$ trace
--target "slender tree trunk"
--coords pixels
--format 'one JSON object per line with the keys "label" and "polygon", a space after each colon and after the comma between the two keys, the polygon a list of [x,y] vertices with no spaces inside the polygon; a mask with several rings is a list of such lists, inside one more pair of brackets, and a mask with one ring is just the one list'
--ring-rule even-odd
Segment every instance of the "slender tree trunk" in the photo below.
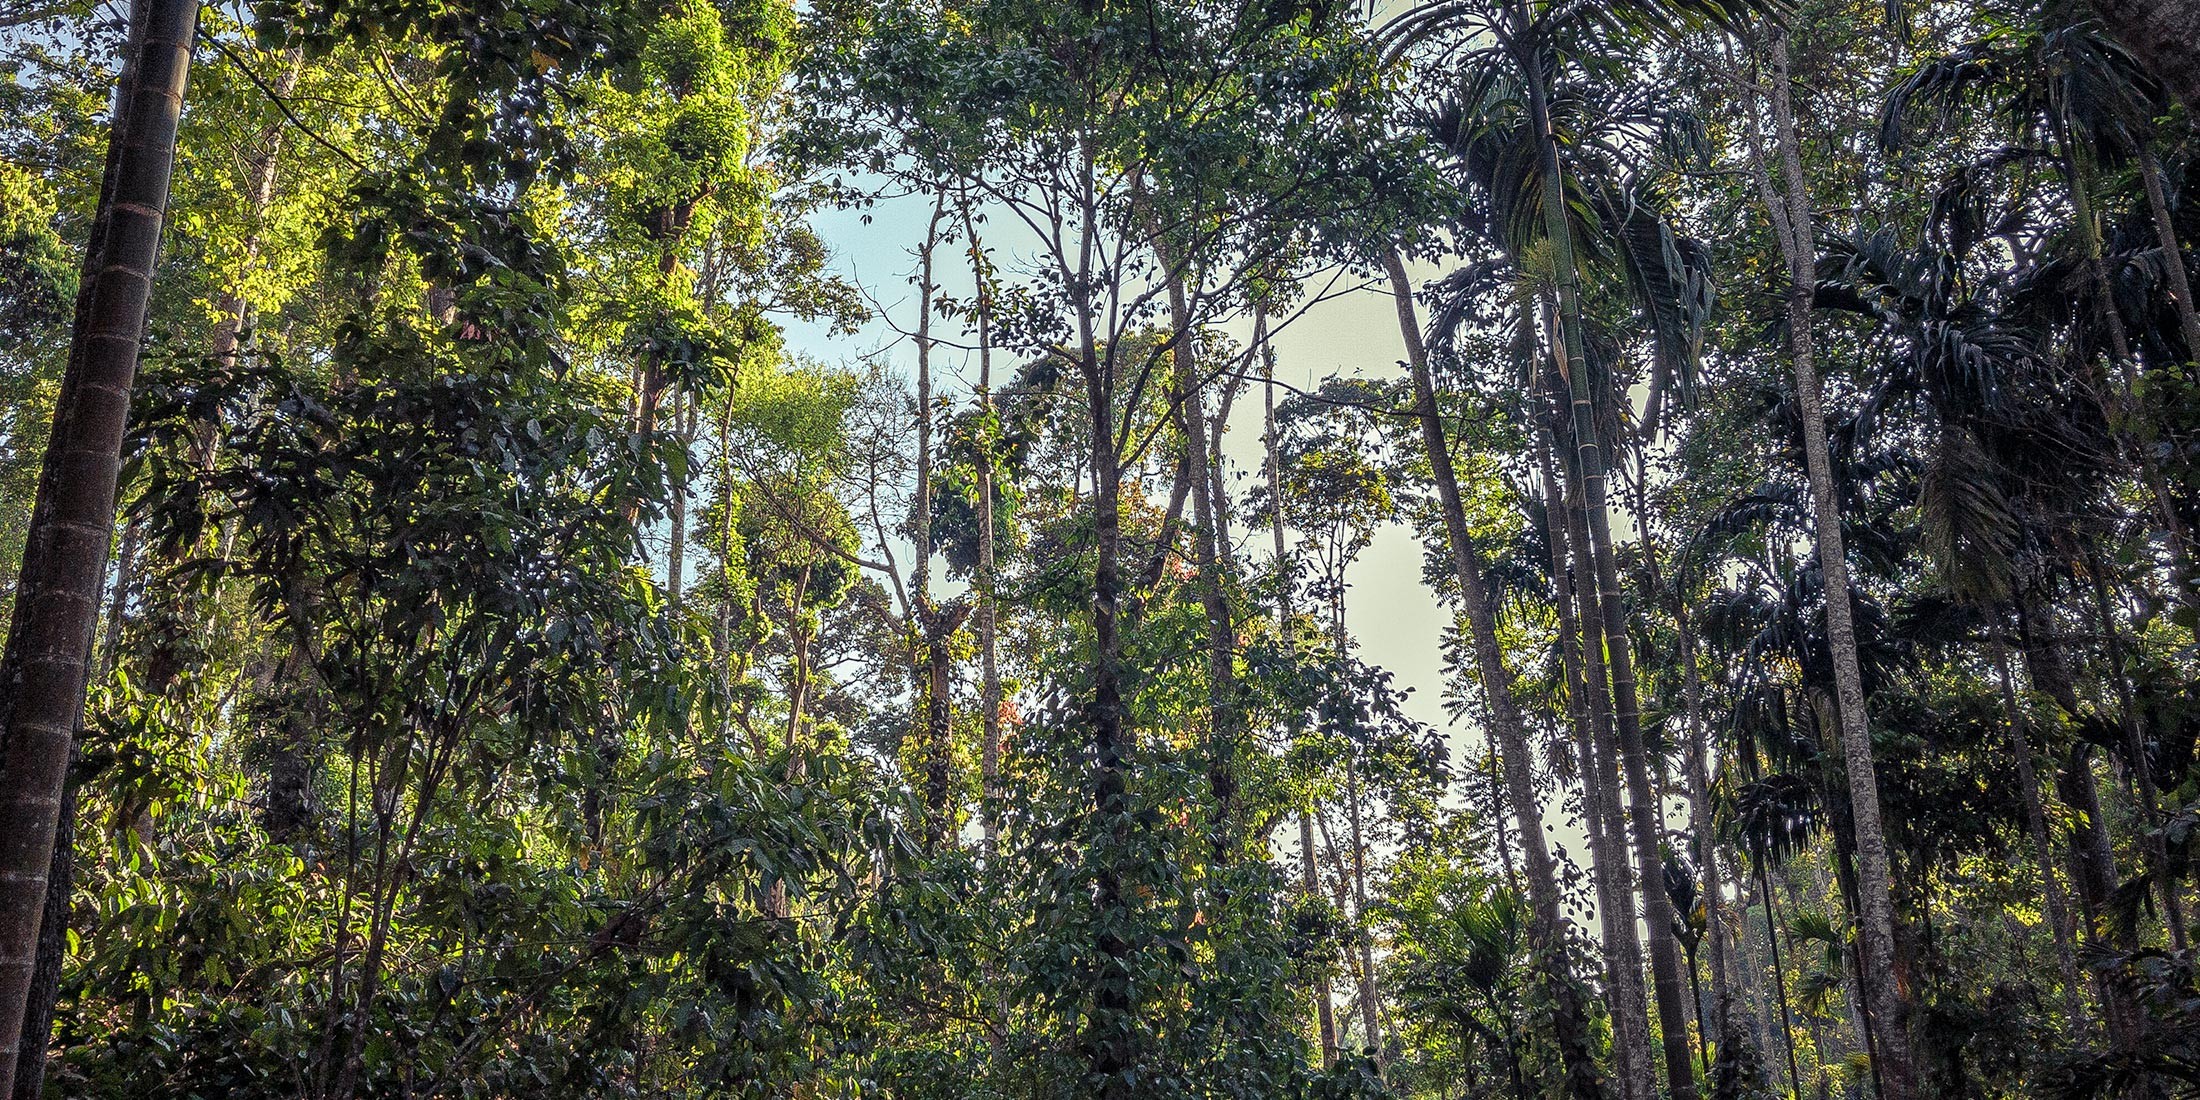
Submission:
{"label": "slender tree trunk", "polygon": [[2027,830],[2039,866],[2047,912],[2064,990],[2064,1004],[2068,1028],[2083,1029],[2086,1023],[2068,899],[2056,866],[2054,849],[2045,814],[2027,722],[2018,701],[2006,648],[1997,638],[1991,645],[2009,733],[2011,754],[2016,762]]}
{"label": "slender tree trunk", "polygon": [[[2060,797],[2074,812],[2070,841],[2075,891],[2083,918],[2084,938],[2093,940],[2110,897],[2120,879],[2091,764],[2093,747],[2079,740],[2056,772],[2055,781]],[[2041,610],[2020,599],[2017,610],[2020,652],[2033,687],[2054,701],[2068,719],[2083,718],[2070,672],[2057,645],[2039,634]],[[2109,1003],[2109,1015],[2117,1015],[2115,1004]]]}
{"label": "slender tree trunk", "polygon": [[1393,248],[1383,256],[1408,357],[1424,446],[1430,458],[1475,663],[1490,713],[1490,729],[1501,756],[1507,794],[1520,834],[1531,913],[1530,940],[1538,957],[1533,970],[1546,987],[1553,1017],[1553,1034],[1566,1075],[1566,1093],[1578,1100],[1596,1100],[1604,1090],[1589,1047],[1585,1006],[1565,967],[1565,925],[1554,864],[1546,841],[1525,725],[1513,692],[1513,676],[1506,666],[1480,558],[1467,522],[1413,301],[1412,286],[1401,255]]}
{"label": "slender tree trunk", "polygon": [[1116,347],[1112,342],[1103,354],[1096,337],[1093,295],[1096,237],[1101,227],[1094,176],[1097,156],[1089,139],[1079,146],[1078,256],[1070,285],[1077,333],[1079,370],[1086,387],[1093,486],[1094,562],[1091,615],[1093,630],[1091,694],[1083,709],[1094,753],[1091,777],[1097,851],[1091,852],[1098,973],[1093,977],[1093,1010],[1080,1045],[1098,1094],[1106,1100],[1130,1100],[1137,1092],[1126,1078],[1142,1057],[1137,1045],[1131,976],[1132,944],[1114,927],[1126,901],[1117,862],[1131,839],[1121,666],[1121,459],[1116,440]]}
{"label": "slender tree trunk", "polygon": [[[1600,909],[1600,930],[1611,989],[1615,1053],[1622,1095],[1629,1100],[1648,1100],[1656,1094],[1641,946],[1637,931],[1634,888],[1621,821],[1620,784],[1601,645],[1584,644],[1601,640],[1601,631],[1581,628],[1584,622],[1598,622],[1599,601],[1594,585],[1582,586],[1580,578],[1593,574],[1586,550],[1588,539],[1579,481],[1568,462],[1545,458],[1545,477],[1551,481],[1551,530],[1554,570],[1562,585],[1558,597],[1562,659],[1568,658],[1569,697],[1576,700],[1577,726],[1594,877]],[[1557,434],[1549,432],[1547,455],[1558,449]]]}
{"label": "slender tree trunk", "polygon": [[[1256,326],[1263,384],[1264,446],[1264,468],[1271,505],[1271,533],[1275,567],[1280,575],[1277,615],[1279,635],[1288,641],[1292,625],[1291,598],[1287,579],[1282,576],[1287,567],[1286,534],[1281,506],[1282,492],[1274,394],[1275,351],[1266,340],[1265,323]],[[1316,979],[1315,998],[1317,1033],[1323,1067],[1334,1061],[1337,1051],[1337,1034],[1332,991],[1326,971]],[[1312,813],[1302,806],[1299,815],[1302,896],[1318,897],[1319,886]]]}
{"label": "slender tree trunk", "polygon": [[1787,264],[1787,322],[1823,583],[1828,642],[1833,661],[1841,746],[1856,840],[1862,969],[1872,977],[1865,991],[1867,1016],[1876,1024],[1876,1068],[1889,1100],[1910,1100],[1915,1094],[1914,1073],[1896,974],[1891,862],[1884,829],[1850,597],[1849,574],[1811,325],[1816,259],[1812,210],[1792,108],[1786,31],[1778,28],[1771,33],[1772,112],[1782,188],[1776,189],[1760,163],[1759,179]]}
{"label": "slender tree trunk", "polygon": [[[268,122],[250,139],[244,193],[252,224],[243,243],[242,269],[235,284],[220,291],[215,304],[217,319],[210,343],[211,357],[225,366],[234,365],[242,327],[247,323],[248,304],[242,296],[242,284],[261,254],[262,240],[259,226],[273,200],[278,163],[286,130],[281,120]],[[303,68],[303,53],[295,48],[285,51],[285,66],[274,82],[274,94],[287,97],[294,90]]]}
{"label": "slender tree trunk", "polygon": [[914,609],[923,665],[918,689],[922,700],[923,791],[927,813],[923,840],[929,850],[952,843],[951,768],[953,747],[948,642],[960,619],[934,601],[931,584],[933,476],[934,456],[931,420],[933,397],[931,324],[934,298],[934,258],[945,213],[945,193],[936,200],[920,255],[919,315],[916,336],[916,485],[909,525],[913,546]]}
{"label": "slender tree trunk", "polygon": [[[1539,61],[1526,64],[1531,115],[1540,154],[1546,236],[1552,246],[1560,310],[1560,337],[1550,343],[1569,386],[1578,459],[1601,622],[1584,622],[1585,631],[1601,630],[1615,727],[1620,743],[1620,762],[1630,802],[1627,825],[1633,843],[1667,1078],[1675,1100],[1694,1100],[1697,1094],[1680,955],[1674,932],[1671,902],[1662,887],[1661,808],[1649,781],[1626,617],[1610,530],[1604,451],[1599,441],[1595,390],[1585,354],[1578,270],[1575,262],[1561,162]],[[1586,649],[1597,644],[1593,632]]]}
{"label": "slender tree trunk", "polygon": [[26,537],[12,621],[0,670],[0,836],[0,1100],[14,1092],[73,736],[82,715],[114,521],[121,447],[151,293],[155,258],[165,216],[176,133],[197,19],[197,4],[183,0],[134,0],[103,186],[87,253],[67,365]]}
{"label": "slender tree trunk", "polygon": [[1153,248],[1167,280],[1167,297],[1174,331],[1172,356],[1186,457],[1192,474],[1190,493],[1194,511],[1194,550],[1199,580],[1199,597],[1207,622],[1207,675],[1210,705],[1208,778],[1214,817],[1211,844],[1215,861],[1224,863],[1235,850],[1235,763],[1238,721],[1234,664],[1235,627],[1225,588],[1218,535],[1220,513],[1215,470],[1218,464],[1208,450],[1210,441],[1202,382],[1198,376],[1198,349],[1185,278],[1165,240],[1156,231]]}
{"label": "slender tree trunk", "polygon": [[2173,219],[2166,200],[2161,164],[2151,149],[2142,144],[2138,156],[2144,190],[2158,245],[2162,249],[2170,296],[2177,313],[2188,356],[2200,358],[2200,320]]}
{"label": "slender tree trunk", "polygon": [[1353,754],[1348,752],[1346,758],[1347,804],[1352,852],[1351,875],[1356,922],[1359,926],[1358,951],[1360,957],[1359,1006],[1367,1047],[1379,1054],[1382,1044],[1377,983],[1372,960],[1372,927],[1368,917],[1365,856],[1366,846],[1363,834],[1361,796],[1357,767]]}
{"label": "slender tree trunk", "polygon": [[694,397],[683,388],[675,388],[672,397],[672,418],[682,456],[682,468],[672,486],[669,514],[667,577],[666,588],[667,606],[676,615],[681,608],[683,600],[685,555],[687,537],[689,482],[686,472],[687,457],[692,453],[696,413]]}
{"label": "slender tree trunk", "polygon": [[1710,779],[1711,743],[1703,710],[1702,690],[1693,630],[1688,611],[1688,594],[1677,585],[1674,595],[1675,625],[1678,634],[1684,705],[1689,737],[1688,773],[1691,826],[1700,847],[1707,919],[1705,936],[1709,946],[1709,963],[1712,975],[1715,1032],[1718,1043],[1724,1044],[1733,1030],[1726,930],[1724,926],[1724,879],[1717,855],[1717,842],[1711,818]]}
{"label": "slender tree trunk", "polygon": [[2091,194],[2092,159],[2071,133],[2068,123],[2057,120],[2055,131],[2063,151],[2060,160],[2066,180],[2089,289],[2107,334],[2115,378],[2101,380],[2103,403],[2122,458],[2134,470],[2151,497],[2170,554],[2175,597],[2190,607],[2196,604],[2190,539],[2155,451],[2140,438],[2145,410],[2141,407],[2136,361],[2108,273],[2097,217]]}
{"label": "slender tree trunk", "polygon": [[2152,762],[2125,664],[2123,645],[2104,569],[2097,553],[2091,546],[2087,548],[2096,616],[2119,709],[2118,724],[2123,740],[2126,770],[2132,782],[2141,820],[2143,849],[2153,869],[2171,949],[2184,952],[2188,945],[2185,916],[2177,881],[2176,866],[2169,855],[2163,833],[2164,823],[2158,788],[2153,775]]}
{"label": "slender tree trunk", "polygon": [[1799,1076],[1784,968],[1784,959],[1780,948],[1774,896],[1762,858],[1757,861],[1757,875],[1761,898],[1765,908],[1766,935],[1770,950],[1776,992],[1780,1013],[1781,1030],[1789,1074],[1791,1095],[1799,1096]]}
{"label": "slender tree trunk", "polygon": [[999,621],[997,548],[995,527],[996,413],[991,370],[991,272],[967,205],[962,212],[976,287],[976,311],[982,434],[978,488],[979,537],[976,592],[981,669],[981,797],[984,852],[989,859],[997,853],[1001,808],[1000,765],[1002,733],[1001,717],[1002,691],[997,654]]}

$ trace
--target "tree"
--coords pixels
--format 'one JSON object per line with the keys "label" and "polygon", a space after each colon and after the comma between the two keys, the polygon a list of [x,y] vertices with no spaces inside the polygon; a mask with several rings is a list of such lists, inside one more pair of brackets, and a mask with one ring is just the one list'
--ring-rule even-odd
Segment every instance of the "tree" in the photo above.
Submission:
{"label": "tree", "polygon": [[0,726],[0,873],[13,885],[0,900],[0,1098],[13,1095],[61,799],[75,729],[82,715],[114,517],[122,443],[166,210],[177,123],[182,107],[198,13],[196,3],[144,0],[131,8],[132,31],[119,80],[105,178],[77,305],[69,358],[31,520],[0,679],[9,688]]}

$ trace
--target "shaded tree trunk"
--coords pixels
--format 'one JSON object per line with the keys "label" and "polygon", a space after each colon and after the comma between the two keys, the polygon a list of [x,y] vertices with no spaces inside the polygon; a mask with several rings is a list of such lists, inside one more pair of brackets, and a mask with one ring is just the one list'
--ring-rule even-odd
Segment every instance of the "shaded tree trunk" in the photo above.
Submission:
{"label": "shaded tree trunk", "polygon": [[[1265,326],[1259,326],[1259,349],[1263,384],[1264,448],[1264,469],[1271,505],[1271,535],[1275,566],[1280,576],[1287,567],[1286,535],[1281,506],[1282,489],[1274,397],[1275,350],[1265,340]],[[1331,985],[1326,971],[1316,978],[1314,994],[1318,1039],[1323,1067],[1336,1058],[1338,1041]],[[1302,806],[1299,815],[1302,897],[1318,897],[1319,888],[1312,813]],[[1280,577],[1277,616],[1279,634],[1288,640],[1292,620],[1291,599],[1286,579]]]}
{"label": "shaded tree trunk", "polygon": [[1579,480],[1563,457],[1554,458],[1563,421],[1548,430],[1545,478],[1551,482],[1551,534],[1554,573],[1561,579],[1558,599],[1562,661],[1567,666],[1569,697],[1575,704],[1585,805],[1600,914],[1600,930],[1611,989],[1615,1052],[1622,1095],[1630,1100],[1649,1100],[1655,1090],[1641,943],[1637,931],[1634,886],[1621,819],[1624,813],[1601,645],[1583,644],[1601,638],[1600,630],[1582,630],[1582,623],[1598,621],[1598,592],[1579,583],[1583,574],[1593,574],[1586,551],[1588,536]]}
{"label": "shaded tree trunk", "polygon": [[0,1100],[13,1096],[73,740],[82,714],[114,520],[121,447],[151,294],[154,265],[165,216],[176,134],[197,19],[197,4],[183,0],[135,0],[102,189],[87,250],[70,351],[26,537],[13,617],[0,670],[6,713],[0,716],[0,899]]}
{"label": "shaded tree trunk", "polygon": [[2086,1023],[2068,898],[2056,866],[2054,847],[2046,819],[2027,722],[2017,698],[2006,648],[1997,639],[1991,646],[2009,734],[2011,754],[2017,766],[2026,827],[2040,871],[2044,899],[2056,953],[2058,968],[2064,987],[2063,996],[2068,1028],[2081,1029]]}
{"label": "shaded tree trunk", "polygon": [[2167,86],[2191,110],[2200,111],[2200,0],[2095,0],[2089,7],[2100,17],[2107,30],[2133,54],[2150,74]]}
{"label": "shaded tree trunk", "polygon": [[997,653],[999,621],[997,551],[995,525],[995,411],[991,369],[992,317],[991,272],[967,205],[962,212],[976,287],[976,311],[979,370],[978,388],[981,405],[983,440],[979,457],[978,500],[979,537],[976,592],[981,671],[981,814],[985,854],[990,858],[997,850],[1001,808],[1000,761],[1002,746],[1001,704],[1002,692]]}
{"label": "shaded tree trunk", "polygon": [[1902,1011],[1903,993],[1897,988],[1891,863],[1883,823],[1850,596],[1849,574],[1811,325],[1816,259],[1812,210],[1792,107],[1786,30],[1771,32],[1771,101],[1780,186],[1759,159],[1758,182],[1787,265],[1786,316],[1823,585],[1828,644],[1833,661],[1842,758],[1855,834],[1862,969],[1872,977],[1865,990],[1866,1011],[1876,1040],[1874,1065],[1887,1100],[1908,1100],[1915,1095],[1914,1071]]}
{"label": "shaded tree trunk", "polygon": [[1091,986],[1093,1008],[1079,1044],[1097,1093],[1106,1100],[1130,1100],[1136,1093],[1126,1073],[1140,1061],[1131,977],[1133,945],[1111,926],[1127,905],[1117,861],[1131,840],[1120,632],[1122,608],[1122,461],[1116,438],[1117,348],[1112,344],[1102,353],[1095,329],[1094,281],[1096,234],[1100,231],[1099,198],[1092,182],[1097,155],[1088,139],[1079,145],[1078,246],[1071,292],[1077,339],[1077,366],[1086,390],[1091,473],[1094,562],[1091,587],[1092,659],[1090,691],[1082,709],[1093,752],[1090,778],[1096,850],[1087,853],[1092,868],[1097,968]]}
{"label": "shaded tree trunk", "polygon": [[1167,279],[1167,297],[1174,333],[1172,350],[1176,395],[1187,462],[1191,473],[1190,496],[1194,514],[1193,540],[1199,597],[1206,622],[1209,717],[1208,776],[1213,815],[1211,845],[1214,858],[1221,863],[1235,850],[1235,761],[1238,723],[1234,661],[1235,626],[1225,589],[1218,531],[1222,504],[1216,472],[1218,464],[1211,452],[1203,383],[1198,376],[1198,348],[1184,272],[1177,267],[1165,240],[1156,232],[1154,250]]}
{"label": "shaded tree trunk", "polygon": [[[243,243],[243,266],[248,269],[258,260],[263,242],[258,225],[272,202],[285,130],[282,121],[271,121],[250,138],[244,193],[254,224]],[[237,284],[224,289],[217,297],[214,308],[218,316],[210,343],[211,358],[227,367],[234,364],[241,332],[248,321],[248,304],[242,297],[241,286],[249,271],[239,271]],[[273,94],[287,97],[295,89],[303,64],[303,53],[295,49],[286,51],[284,68],[274,81]]]}
{"label": "shaded tree trunk", "polygon": [[[2189,278],[2164,188],[2161,164],[2151,149],[2142,144],[2137,157],[2151,222],[2164,258],[2164,266],[2171,298],[2177,313],[2188,356],[2200,357],[2200,307],[2196,307]],[[2200,3],[2193,6],[2193,18],[2200,18]]]}
{"label": "shaded tree trunk", "polygon": [[1587,649],[1595,648],[1601,631],[1621,767],[1630,805],[1625,821],[1633,844],[1667,1079],[1675,1100],[1693,1100],[1697,1093],[1680,954],[1675,935],[1671,903],[1663,888],[1663,862],[1659,845],[1662,809],[1649,781],[1625,610],[1610,530],[1604,450],[1599,440],[1596,398],[1584,349],[1585,333],[1561,160],[1539,61],[1521,66],[1527,72],[1531,119],[1539,150],[1546,238],[1551,241],[1559,304],[1559,338],[1549,343],[1567,384],[1573,412],[1573,436],[1599,606],[1596,622],[1584,615]]}
{"label": "shaded tree trunk", "polygon": [[1547,842],[1532,773],[1526,726],[1513,693],[1513,675],[1506,665],[1483,569],[1465,514],[1413,301],[1413,289],[1401,255],[1393,248],[1383,256],[1408,358],[1416,409],[1439,500],[1475,664],[1490,713],[1490,729],[1501,756],[1507,796],[1519,828],[1531,917],[1530,927],[1537,979],[1546,985],[1552,1012],[1553,1034],[1564,1067],[1567,1094],[1579,1100],[1594,1100],[1603,1096],[1603,1086],[1589,1046],[1585,1005],[1565,969],[1565,925],[1554,864]]}

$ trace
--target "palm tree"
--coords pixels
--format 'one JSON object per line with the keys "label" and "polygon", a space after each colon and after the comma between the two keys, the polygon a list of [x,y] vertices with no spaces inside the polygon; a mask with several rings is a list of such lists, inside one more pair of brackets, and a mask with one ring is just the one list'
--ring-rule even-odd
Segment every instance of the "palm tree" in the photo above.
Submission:
{"label": "palm tree", "polygon": [[1895,987],[1892,876],[1858,652],[1848,566],[1811,325],[1817,258],[1812,209],[1792,105],[1786,29],[1777,27],[1768,35],[1773,151],[1765,152],[1754,109],[1747,114],[1753,174],[1787,267],[1786,318],[1824,594],[1824,613],[1836,691],[1836,712],[1855,834],[1864,971],[1875,978],[1866,989],[1867,1014],[1876,1038],[1875,1068],[1886,1100],[1907,1100],[1915,1094],[1914,1073],[1901,1012],[1901,992]]}
{"label": "palm tree", "polygon": [[2200,109],[2200,4],[2192,0],[2094,0],[2090,6],[2115,37],[2139,59],[2151,74],[2174,92],[2189,108]]}
{"label": "palm tree", "polygon": [[1553,858],[1545,838],[1539,798],[1531,772],[1532,750],[1497,630],[1496,616],[1479,552],[1466,519],[1447,433],[1436,397],[1410,279],[1401,253],[1394,248],[1382,257],[1407,351],[1417,417],[1435,482],[1475,664],[1490,713],[1490,730],[1499,750],[1507,799],[1519,827],[1530,910],[1530,935],[1552,1006],[1554,1032],[1565,1068],[1569,1095],[1579,1100],[1594,1100],[1604,1093],[1588,1044],[1586,1012],[1579,993],[1564,973],[1565,927]]}
{"label": "palm tree", "polygon": [[23,1032],[73,731],[81,718],[114,518],[122,442],[153,283],[153,267],[164,223],[177,128],[197,24],[196,0],[137,0],[133,6],[103,185],[87,252],[69,356],[33,509],[0,679],[9,686],[0,727],[0,878],[11,885],[0,893],[0,1100],[14,1094],[22,1045],[47,1040]]}
{"label": "palm tree", "polygon": [[[1554,427],[1572,452],[1564,464],[1572,507],[1567,524],[1578,573],[1592,582],[1577,587],[1585,678],[1597,737],[1618,742],[1600,747],[1596,763],[1608,806],[1617,814],[1622,778],[1631,812],[1625,814],[1625,832],[1633,858],[1646,923],[1667,1078],[1675,1088],[1693,1093],[1695,1059],[1689,1043],[1687,996],[1669,901],[1654,885],[1662,879],[1661,816],[1651,786],[1606,494],[1606,451],[1600,442],[1603,425],[1617,418],[1613,388],[1596,384],[1588,358],[1576,237],[1575,211],[1594,205],[1559,157],[1561,144],[1549,88],[1550,42],[1566,29],[1564,13],[1538,21],[1522,3],[1491,14],[1486,25],[1501,45],[1483,71],[1437,121],[1437,129],[1455,148],[1491,208],[1484,216],[1491,243],[1521,268],[1532,250],[1547,259],[1555,291],[1545,303],[1548,355],[1562,413]],[[1648,1067],[1633,1058],[1635,1042],[1647,1042],[1647,1026],[1632,1023],[1639,1000],[1624,983],[1616,990],[1622,1062],[1630,1095],[1649,1096]],[[1649,304],[1653,333],[1666,340],[1656,316],[1673,311]],[[1621,851],[1598,852],[1600,867],[1624,862]],[[1516,95],[1504,66],[1518,74]],[[1625,228],[1597,226],[1598,235]],[[1633,954],[1623,940],[1618,953]],[[1639,292],[1650,284],[1632,280]]]}

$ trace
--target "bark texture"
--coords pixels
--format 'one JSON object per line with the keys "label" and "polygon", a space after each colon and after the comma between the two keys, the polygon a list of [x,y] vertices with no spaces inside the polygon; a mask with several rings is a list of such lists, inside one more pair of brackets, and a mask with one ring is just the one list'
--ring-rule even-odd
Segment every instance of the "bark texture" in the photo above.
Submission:
{"label": "bark texture", "polygon": [[2200,110],[2200,0],[2094,0],[2092,7],[2109,33],[2137,58],[2143,67],[2191,109]]}
{"label": "bark texture", "polygon": [[1513,675],[1504,660],[1486,580],[1464,510],[1413,301],[1412,287],[1401,256],[1393,249],[1385,255],[1385,265],[1408,354],[1417,413],[1439,495],[1443,521],[1469,627],[1471,649],[1490,713],[1490,728],[1500,751],[1506,797],[1519,828],[1531,919],[1530,929],[1539,977],[1546,983],[1553,1014],[1553,1029],[1565,1071],[1567,1094],[1578,1100],[1602,1098],[1603,1085],[1588,1044],[1585,1008],[1577,988],[1563,972],[1565,925],[1554,867],[1533,780],[1526,726],[1513,693]]}
{"label": "bark texture", "polygon": [[106,167],[75,315],[70,351],[27,536],[13,619],[0,676],[0,957],[0,1100],[12,1096],[73,737],[81,717],[114,523],[120,452],[153,283],[153,269],[165,218],[175,139],[199,9],[193,0],[138,0],[134,5]]}

